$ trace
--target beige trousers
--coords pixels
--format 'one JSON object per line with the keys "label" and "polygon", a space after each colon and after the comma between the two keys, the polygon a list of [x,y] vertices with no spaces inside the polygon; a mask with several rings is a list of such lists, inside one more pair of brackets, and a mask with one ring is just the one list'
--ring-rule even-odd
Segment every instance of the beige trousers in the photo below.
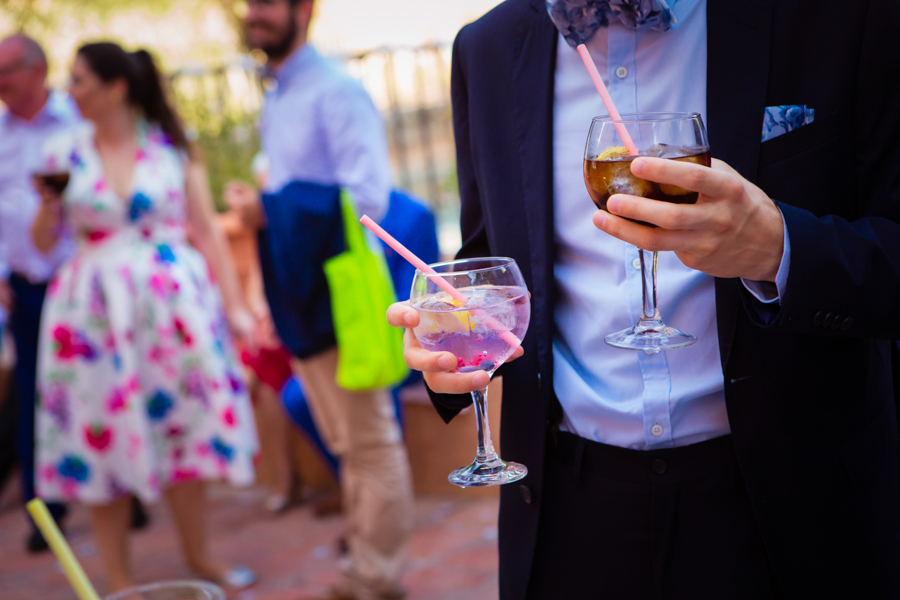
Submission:
{"label": "beige trousers", "polygon": [[359,599],[394,597],[401,589],[398,583],[407,558],[409,536],[414,520],[413,492],[408,458],[390,394],[384,390],[352,392],[339,387],[335,381],[337,366],[338,350],[333,348],[306,359],[293,361],[294,370],[303,380],[312,414],[321,435],[328,449],[340,458],[342,497],[347,520],[349,556],[343,565],[341,588]]}

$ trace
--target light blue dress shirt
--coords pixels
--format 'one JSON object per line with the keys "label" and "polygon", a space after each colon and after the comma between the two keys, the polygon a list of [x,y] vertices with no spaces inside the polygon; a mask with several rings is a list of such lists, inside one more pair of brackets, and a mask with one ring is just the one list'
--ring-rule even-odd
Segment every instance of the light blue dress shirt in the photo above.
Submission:
{"label": "light blue dress shirt", "polygon": [[298,181],[341,186],[349,189],[360,213],[379,221],[387,212],[392,180],[390,160],[384,124],[380,114],[362,84],[341,70],[337,64],[321,55],[307,43],[297,50],[281,65],[268,85],[260,123],[262,150],[268,161],[269,170],[265,186],[266,192],[276,192],[292,181]]}
{"label": "light blue dress shirt", "polygon": [[[654,354],[611,348],[604,343],[604,336],[635,324],[642,307],[641,280],[637,249],[596,229],[590,221],[595,208],[584,185],[582,166],[585,143],[592,117],[607,114],[577,52],[560,35],[555,76],[554,107],[554,209],[556,250],[555,277],[557,299],[554,317],[554,388],[564,411],[562,428],[587,439],[621,447],[643,450],[687,445],[730,433],[724,398],[724,384],[717,335],[714,278],[684,266],[672,251],[658,254],[658,305],[665,322],[699,337],[699,342],[685,348]],[[705,117],[707,64],[706,0],[679,0],[673,7],[678,25],[666,33],[647,29],[632,30],[617,22],[600,28],[586,44],[620,113],[657,112],[698,112]],[[778,302],[775,286],[745,281],[749,290],[763,302]],[[785,234],[785,256],[779,274],[779,290],[786,281],[789,247]]]}
{"label": "light blue dress shirt", "polygon": [[50,137],[79,122],[80,118],[76,106],[68,95],[60,91],[52,91],[42,110],[29,122],[8,112],[0,113],[0,278],[6,278],[11,270],[36,283],[46,282],[74,250],[74,239],[66,232],[54,248],[45,254],[36,249],[31,239],[31,226],[40,204],[40,199],[32,184],[31,175],[40,168],[43,145]]}

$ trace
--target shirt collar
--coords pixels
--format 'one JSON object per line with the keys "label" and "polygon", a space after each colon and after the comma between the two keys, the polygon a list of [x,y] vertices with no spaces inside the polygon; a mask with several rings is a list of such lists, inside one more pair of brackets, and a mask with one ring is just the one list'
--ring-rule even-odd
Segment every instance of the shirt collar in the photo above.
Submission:
{"label": "shirt collar", "polygon": [[266,69],[266,75],[276,83],[279,88],[285,86],[297,75],[307,68],[316,60],[318,53],[308,42],[289,55],[287,59],[276,69]]}
{"label": "shirt collar", "polygon": [[[50,90],[48,98],[41,110],[28,122],[33,123],[41,123],[47,120],[52,120],[62,122],[67,122],[76,119],[78,114],[73,102],[69,96],[65,92],[58,90]],[[7,109],[0,115],[0,119],[5,124],[9,124],[10,120],[24,122],[26,121],[14,115]]]}
{"label": "shirt collar", "polygon": [[44,109],[50,117],[60,121],[65,121],[73,119],[77,116],[77,111],[71,98],[67,93],[60,90],[51,90],[50,96],[44,108]]}
{"label": "shirt collar", "polygon": [[670,0],[669,5],[675,18],[676,24],[679,19],[684,18],[698,0]]}

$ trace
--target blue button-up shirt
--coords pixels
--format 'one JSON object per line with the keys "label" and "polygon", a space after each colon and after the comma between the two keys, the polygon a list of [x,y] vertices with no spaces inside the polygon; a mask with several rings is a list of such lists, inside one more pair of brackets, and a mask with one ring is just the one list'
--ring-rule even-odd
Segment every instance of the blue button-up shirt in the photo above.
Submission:
{"label": "blue button-up shirt", "polygon": [[35,248],[30,235],[31,225],[40,205],[40,199],[33,186],[31,175],[41,167],[42,147],[46,140],[80,120],[77,109],[69,96],[61,91],[53,91],[41,111],[30,122],[7,112],[0,114],[0,277],[5,278],[11,270],[36,283],[48,281],[59,265],[74,251],[74,241],[70,235],[64,234],[57,245],[45,255]]}
{"label": "blue button-up shirt", "polygon": [[268,161],[269,170],[265,186],[266,192],[276,192],[292,181],[337,185],[349,189],[360,213],[367,214],[378,222],[387,213],[392,177],[385,127],[380,114],[362,85],[307,44],[296,51],[278,68],[269,84],[260,124],[262,150]]}
{"label": "blue button-up shirt", "polygon": [[[582,167],[585,143],[592,117],[607,114],[578,54],[560,34],[555,79],[554,106],[554,213],[557,250],[555,276],[558,298],[554,315],[554,389],[564,410],[563,428],[589,440],[635,449],[651,449],[687,445],[729,433],[716,323],[714,278],[684,266],[672,252],[661,252],[658,261],[658,305],[666,323],[698,336],[699,341],[690,347],[654,354],[610,348],[602,338],[636,323],[642,307],[641,276],[636,248],[597,230],[590,221],[595,208],[585,189]],[[600,28],[586,44],[620,113],[659,112],[698,112],[705,117],[707,64],[706,0],[680,0],[672,7],[679,25],[667,32],[629,29],[617,21]],[[778,299],[769,286],[744,282],[759,299],[770,302]],[[785,236],[785,258],[779,273],[779,290],[786,281],[789,247]]]}

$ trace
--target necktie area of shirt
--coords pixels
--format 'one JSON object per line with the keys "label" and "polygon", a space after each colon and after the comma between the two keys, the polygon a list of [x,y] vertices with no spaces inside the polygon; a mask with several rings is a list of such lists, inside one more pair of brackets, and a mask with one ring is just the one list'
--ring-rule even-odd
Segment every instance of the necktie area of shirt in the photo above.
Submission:
{"label": "necktie area of shirt", "polygon": [[608,24],[611,19],[617,19],[628,27],[636,29],[645,27],[665,32],[677,23],[670,6],[674,6],[675,0],[546,0],[547,9],[551,19],[570,45],[574,47],[588,41],[599,27]]}

